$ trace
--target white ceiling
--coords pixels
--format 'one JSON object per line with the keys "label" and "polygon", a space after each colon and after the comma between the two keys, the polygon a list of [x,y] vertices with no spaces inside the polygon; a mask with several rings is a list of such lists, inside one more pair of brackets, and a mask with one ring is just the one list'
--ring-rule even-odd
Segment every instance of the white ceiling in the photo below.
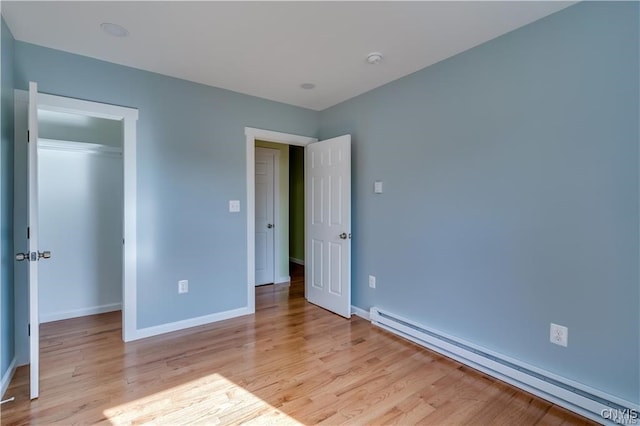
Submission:
{"label": "white ceiling", "polygon": [[[19,40],[273,100],[316,110],[321,110],[416,71],[569,6],[574,2],[542,1],[362,2],[245,2],[127,1],[105,2],[83,1],[61,2],[2,1],[2,13],[15,38]],[[126,39],[108,36],[99,28],[102,22],[118,23],[128,29],[130,34]],[[367,54],[376,51],[383,53],[384,59],[379,65],[368,65],[365,60]],[[315,83],[314,90],[300,89],[301,83]]]}

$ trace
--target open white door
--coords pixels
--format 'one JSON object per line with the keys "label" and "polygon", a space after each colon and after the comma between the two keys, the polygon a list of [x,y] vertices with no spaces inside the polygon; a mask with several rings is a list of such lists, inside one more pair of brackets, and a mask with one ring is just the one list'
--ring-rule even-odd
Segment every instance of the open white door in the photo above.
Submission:
{"label": "open white door", "polygon": [[350,153],[351,135],[345,135],[307,145],[305,156],[305,180],[306,244],[305,257],[306,273],[305,280],[306,284],[305,293],[308,301],[349,319],[351,315],[351,159]]}
{"label": "open white door", "polygon": [[38,190],[37,167],[38,115],[38,100],[37,83],[29,82],[28,136],[28,151],[27,174],[28,198],[28,253],[25,253],[29,264],[28,280],[29,284],[29,319],[30,369],[30,396],[33,400],[39,396],[39,317],[38,294],[38,262],[41,257],[48,257],[48,253],[40,253],[38,245]]}
{"label": "open white door", "polygon": [[37,160],[38,122],[38,95],[36,83],[30,82],[29,89],[27,155],[27,247],[27,252],[16,254],[16,261],[26,261],[28,265],[29,315],[30,377],[30,398],[35,400],[39,395],[39,321],[38,290],[38,261],[43,258],[48,259],[51,255],[49,251],[40,252],[38,245],[38,180],[37,172],[38,168]]}

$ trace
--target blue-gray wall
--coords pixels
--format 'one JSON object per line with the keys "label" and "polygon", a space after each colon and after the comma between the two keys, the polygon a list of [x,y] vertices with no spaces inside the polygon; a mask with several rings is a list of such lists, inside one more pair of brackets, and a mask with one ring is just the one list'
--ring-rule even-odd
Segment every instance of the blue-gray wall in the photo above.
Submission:
{"label": "blue-gray wall", "polygon": [[[600,3],[584,2],[402,79],[321,112],[321,139],[348,133],[353,134],[353,302],[361,308],[380,307],[467,340],[637,403],[639,399],[639,303],[638,118],[639,110],[638,3]],[[549,328],[551,321],[569,327],[568,349],[549,343]],[[373,193],[373,181],[383,180],[385,193],[377,195]],[[368,288],[367,275],[377,275],[377,289]]]}
{"label": "blue-gray wall", "polygon": [[[317,112],[215,88],[16,41],[15,46],[15,87],[27,91],[29,81],[36,81],[40,92],[138,108],[137,143],[137,192],[138,202],[137,241],[138,253],[137,300],[138,328],[149,327],[243,307],[247,304],[246,219],[246,153],[244,127],[248,126],[311,136],[317,136],[319,116]],[[242,213],[234,214],[227,212],[230,199],[241,199]],[[189,279],[189,294],[177,295],[177,281]],[[22,354],[29,342],[21,334],[17,339]],[[26,312],[22,306],[17,306],[18,312]],[[18,302],[26,305],[25,295]]]}
{"label": "blue-gray wall", "polygon": [[13,253],[13,135],[14,131],[13,102],[13,71],[14,39],[3,19],[0,19],[0,41],[1,45],[0,70],[1,81],[0,98],[0,208],[0,234],[1,238],[0,253],[0,371],[0,377],[3,377],[14,358],[15,353],[14,338],[14,283],[13,270],[14,266]]}

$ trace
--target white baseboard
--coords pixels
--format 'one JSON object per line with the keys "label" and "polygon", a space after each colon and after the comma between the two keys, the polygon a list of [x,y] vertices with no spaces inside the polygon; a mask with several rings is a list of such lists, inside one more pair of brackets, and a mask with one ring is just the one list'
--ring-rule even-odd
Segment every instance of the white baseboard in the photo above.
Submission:
{"label": "white baseboard", "polygon": [[17,361],[15,357],[14,357],[7,370],[2,377],[0,384],[0,399],[4,399],[4,395],[9,385],[14,374],[16,369],[16,365]]}
{"label": "white baseboard", "polygon": [[107,304],[98,306],[66,311],[62,311],[40,315],[40,323],[44,323],[90,315],[92,315],[121,310],[122,304],[120,303],[114,303],[112,304]]}
{"label": "white baseboard", "polygon": [[304,266],[304,260],[299,259],[291,257],[290,256],[289,261],[292,263]]}
{"label": "white baseboard", "polygon": [[290,276],[283,276],[285,277],[281,277],[277,278],[274,284],[279,284],[288,283],[291,281]]}
{"label": "white baseboard", "polygon": [[162,334],[186,329],[197,326],[204,325],[220,321],[250,314],[249,308],[247,307],[240,308],[231,310],[203,316],[161,325],[138,329],[131,340],[137,340]]}
{"label": "white baseboard", "polygon": [[370,321],[370,315],[369,311],[367,311],[356,306],[352,305],[351,308],[351,313],[360,317],[368,321]]}
{"label": "white baseboard", "polygon": [[639,405],[585,385],[557,375],[551,372],[471,343],[402,317],[372,307],[370,311],[371,323],[404,338],[487,374],[600,423],[614,423],[606,415],[611,412],[637,414],[640,409]]}

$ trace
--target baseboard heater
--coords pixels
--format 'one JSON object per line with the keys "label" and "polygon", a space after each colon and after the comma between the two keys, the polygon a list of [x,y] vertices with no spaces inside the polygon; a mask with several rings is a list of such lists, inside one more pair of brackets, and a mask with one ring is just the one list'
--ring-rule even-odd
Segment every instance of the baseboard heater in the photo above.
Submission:
{"label": "baseboard heater", "polygon": [[600,423],[618,423],[626,418],[628,422],[639,417],[640,406],[554,374],[454,337],[372,306],[370,310],[370,321],[375,325],[487,374]]}

